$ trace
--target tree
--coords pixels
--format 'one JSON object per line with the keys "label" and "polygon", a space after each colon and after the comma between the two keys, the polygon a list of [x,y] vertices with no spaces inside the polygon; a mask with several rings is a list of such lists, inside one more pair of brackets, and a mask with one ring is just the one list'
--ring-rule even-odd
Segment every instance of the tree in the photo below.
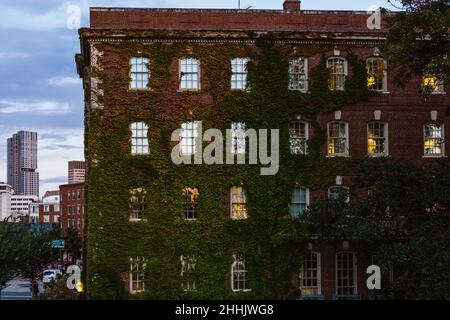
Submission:
{"label": "tree", "polygon": [[390,63],[396,70],[395,80],[399,85],[403,85],[414,76],[422,76],[424,72],[441,77],[447,80],[450,78],[450,57],[448,56],[450,51],[450,1],[446,0],[387,0],[392,4],[403,11],[389,16],[388,21],[389,27],[389,31],[384,52]]}
{"label": "tree", "polygon": [[65,242],[65,251],[69,254],[71,254],[74,260],[80,258],[81,256],[81,246],[82,248],[81,239],[79,233],[79,231],[75,228],[69,228],[66,230],[66,234],[64,238]]}
{"label": "tree", "polygon": [[314,203],[309,209],[305,217],[309,230],[310,236],[319,234],[322,241],[351,240],[364,258],[374,258],[383,270],[387,270],[390,266],[396,266],[396,280],[387,286],[382,286],[382,295],[387,298],[430,299],[450,299],[450,215],[450,164],[444,161],[421,167],[417,167],[410,163],[384,159],[369,159],[358,165],[357,177],[352,189],[370,190],[366,196],[361,197],[348,204],[346,200],[348,195],[344,192],[335,200],[323,199]]}

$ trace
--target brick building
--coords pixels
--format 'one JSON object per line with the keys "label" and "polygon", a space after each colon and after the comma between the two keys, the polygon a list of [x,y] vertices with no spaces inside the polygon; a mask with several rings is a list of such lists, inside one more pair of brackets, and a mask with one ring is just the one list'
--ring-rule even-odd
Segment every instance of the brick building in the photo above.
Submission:
{"label": "brick building", "polygon": [[[253,184],[250,178],[237,169],[211,168],[204,166],[178,167],[170,164],[171,130],[181,126],[181,153],[194,154],[196,121],[204,121],[209,127],[230,128],[222,124],[227,120],[235,134],[253,120],[249,110],[239,109],[239,103],[245,103],[253,89],[247,82],[258,76],[245,66],[252,60],[256,64],[270,64],[261,53],[261,41],[280,48],[282,65],[271,66],[285,71],[289,80],[285,84],[286,100],[308,93],[313,71],[324,58],[330,72],[329,91],[347,91],[345,84],[355,72],[348,57],[351,52],[367,64],[367,87],[379,93],[369,99],[327,112],[320,112],[315,121],[328,136],[322,147],[321,159],[330,165],[349,158],[386,157],[410,160],[420,165],[448,156],[444,145],[449,138],[450,117],[446,113],[450,100],[446,94],[447,87],[432,75],[413,79],[403,88],[395,86],[389,65],[380,52],[387,30],[384,16],[380,29],[368,29],[367,22],[369,16],[366,12],[344,11],[301,11],[300,1],[285,1],[283,10],[209,10],[92,8],[90,28],[80,29],[81,53],[76,56],[77,69],[85,84],[87,183],[87,291],[92,298],[101,296],[101,289],[110,281],[104,274],[116,274],[130,293],[152,298],[179,297],[202,287],[200,298],[265,297],[262,292],[269,289],[271,281],[288,282],[305,297],[332,299],[368,298],[365,269],[372,262],[357,260],[357,253],[351,241],[323,244],[309,243],[294,266],[271,266],[262,271],[257,266],[266,266],[268,256],[276,257],[276,250],[265,256],[271,229],[277,226],[264,211],[297,216],[318,197],[335,197],[338,191],[351,185],[351,176],[339,171],[319,170],[309,172],[300,165],[312,158],[308,152],[308,141],[317,134],[311,118],[304,107],[293,108],[281,130],[280,152],[300,156],[291,167],[281,161],[279,176]],[[272,115],[266,119],[265,128],[277,128],[284,111],[254,108],[254,118],[265,112]],[[292,195],[276,194],[277,178],[293,177]],[[432,81],[433,95],[425,99],[418,93],[421,86]],[[275,89],[266,96],[262,92],[266,105],[280,102]],[[266,225],[264,236],[256,233],[248,226],[259,223]],[[217,250],[214,258],[202,256],[206,249]],[[275,269],[290,270],[273,280]],[[222,63],[219,56],[227,54],[228,64]],[[115,288],[108,294],[118,296],[120,289]],[[265,201],[258,201],[255,194],[264,195]],[[175,235],[172,230],[179,230],[183,235]],[[233,95],[240,96],[242,100],[233,100]]]}
{"label": "brick building", "polygon": [[39,206],[39,211],[38,222],[39,224],[50,225],[59,225],[60,221],[60,208],[59,203],[40,203]]}
{"label": "brick building", "polygon": [[70,184],[60,185],[60,191],[61,223],[61,231],[64,236],[67,229],[70,228],[74,228],[78,230],[80,235],[81,239],[83,239],[84,229],[84,214],[85,186],[83,182]]}

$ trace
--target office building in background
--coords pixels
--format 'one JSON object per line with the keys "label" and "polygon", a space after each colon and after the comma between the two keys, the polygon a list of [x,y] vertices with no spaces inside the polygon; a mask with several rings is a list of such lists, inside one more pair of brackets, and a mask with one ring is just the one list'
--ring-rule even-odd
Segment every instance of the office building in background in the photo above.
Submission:
{"label": "office building in background", "polygon": [[81,183],[85,181],[85,162],[83,161],[69,161],[68,164],[68,183],[71,184],[77,183]]}

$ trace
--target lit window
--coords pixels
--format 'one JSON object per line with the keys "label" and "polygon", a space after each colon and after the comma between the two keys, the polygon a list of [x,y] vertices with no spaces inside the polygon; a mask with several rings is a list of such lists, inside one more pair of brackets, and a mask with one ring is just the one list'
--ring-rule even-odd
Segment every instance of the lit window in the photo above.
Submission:
{"label": "lit window", "polygon": [[290,210],[291,216],[296,217],[297,217],[303,214],[307,207],[309,203],[309,190],[306,188],[300,187],[296,187],[292,192],[291,202],[290,206]]}
{"label": "lit window", "polygon": [[232,142],[231,146],[232,148],[231,153],[234,154],[245,154],[246,150],[246,146],[245,127],[245,123],[238,122],[236,123],[232,123],[231,128],[232,138]]}
{"label": "lit window", "polygon": [[426,75],[423,77],[423,81],[422,85],[425,92],[433,94],[441,94],[445,92],[444,87],[444,82],[443,78],[435,76],[436,75]]}
{"label": "lit window", "polygon": [[234,257],[234,261],[232,265],[231,276],[231,282],[232,290],[236,292],[239,291],[249,291],[247,281],[246,258],[244,253],[238,253],[233,256]]}
{"label": "lit window", "polygon": [[148,68],[149,62],[149,58],[139,57],[132,57],[130,61],[131,69],[131,78],[130,89],[145,89],[149,88],[150,73]]}
{"label": "lit window", "polygon": [[180,258],[181,264],[181,266],[182,289],[185,291],[191,291],[196,289],[195,269],[196,267],[196,259],[195,255],[189,255],[183,256],[183,254]]}
{"label": "lit window", "polygon": [[181,155],[191,155],[195,154],[196,150],[196,139],[198,136],[198,122],[190,122],[186,123],[183,123],[181,127],[182,128],[181,137]]}
{"label": "lit window", "polygon": [[356,276],[357,272],[356,263],[356,258],[353,252],[340,252],[336,254],[336,287],[338,296],[345,296],[352,295],[356,294]]}
{"label": "lit window", "polygon": [[320,284],[321,277],[320,258],[320,254],[316,252],[307,252],[303,258],[303,262],[300,268],[300,272],[299,276],[300,280],[300,288],[302,296],[317,296],[321,294],[321,282]]}
{"label": "lit window", "polygon": [[145,290],[145,286],[144,282],[146,265],[146,261],[142,258],[130,258],[130,293],[135,294],[142,292]]}
{"label": "lit window", "polygon": [[388,136],[387,131],[388,125],[382,122],[372,122],[368,124],[368,155],[373,156],[384,156],[388,154]]}
{"label": "lit window", "polygon": [[243,220],[248,218],[246,202],[246,197],[245,190],[244,188],[239,186],[240,187],[232,187],[230,193],[232,194],[230,195],[231,201],[231,219],[236,220]]}
{"label": "lit window", "polygon": [[341,199],[345,199],[345,201],[347,204],[350,200],[350,195],[349,188],[344,186],[334,186],[329,188],[329,199],[335,201]]}
{"label": "lit window", "polygon": [[290,142],[290,146],[291,154],[307,154],[307,142],[309,138],[309,128],[308,123],[301,121],[294,121],[289,124]]}
{"label": "lit window", "polygon": [[245,58],[234,58],[236,59],[232,59],[231,65],[232,65],[231,88],[231,89],[238,90],[243,90],[247,89],[247,77],[248,73],[247,66],[249,59]]}
{"label": "lit window", "polygon": [[200,64],[199,60],[192,58],[185,58],[180,60],[180,89],[185,90],[200,90]]}
{"label": "lit window", "polygon": [[131,154],[135,155],[144,154],[149,154],[148,131],[148,126],[146,123],[142,122],[136,122],[131,124],[130,128],[132,133],[131,144],[132,144],[131,149]]}
{"label": "lit window", "polygon": [[436,123],[431,123],[424,125],[424,156],[444,156],[444,143],[443,139],[444,135],[443,129],[443,125]]}
{"label": "lit window", "polygon": [[371,90],[385,92],[387,91],[387,75],[386,60],[379,58],[371,58],[367,60],[368,87]]}
{"label": "lit window", "polygon": [[196,209],[197,201],[199,194],[198,189],[196,188],[185,187],[183,190],[184,204],[185,208],[184,209],[185,220],[193,220],[197,219],[197,214]]}
{"label": "lit window", "polygon": [[47,215],[42,216],[44,217],[43,222],[45,223],[49,223],[50,221],[50,217],[51,216]]}
{"label": "lit window", "polygon": [[346,122],[338,121],[328,123],[328,155],[333,156],[348,156],[348,125]]}
{"label": "lit window", "polygon": [[137,188],[130,190],[130,199],[129,203],[130,215],[130,221],[141,221],[142,217],[145,213],[146,209],[146,190],[142,188]]}
{"label": "lit window", "polygon": [[307,76],[308,68],[307,59],[302,57],[297,57],[289,59],[289,90],[307,91],[307,81],[308,77]]}
{"label": "lit window", "polygon": [[334,91],[341,91],[345,89],[345,81],[347,74],[347,61],[343,58],[338,57],[334,57],[327,60],[327,66],[330,72],[329,90]]}

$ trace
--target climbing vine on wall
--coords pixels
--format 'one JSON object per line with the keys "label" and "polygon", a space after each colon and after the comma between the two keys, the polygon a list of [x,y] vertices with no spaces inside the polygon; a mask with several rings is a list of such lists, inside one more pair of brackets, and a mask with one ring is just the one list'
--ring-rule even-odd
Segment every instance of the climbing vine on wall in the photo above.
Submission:
{"label": "climbing vine on wall", "polygon": [[[351,167],[353,159],[327,159],[322,153],[327,134],[317,119],[319,114],[331,112],[369,98],[373,94],[368,90],[365,64],[346,48],[342,48],[346,55],[352,71],[343,92],[329,92],[328,87],[329,73],[326,66],[326,54],[334,49],[330,46],[297,46],[272,42],[270,36],[255,43],[219,43],[157,42],[149,44],[134,42],[95,44],[96,49],[103,54],[92,74],[102,81],[104,109],[91,109],[86,140],[88,149],[89,173],[87,252],[88,268],[88,293],[90,298],[130,298],[125,285],[130,267],[129,257],[146,257],[145,292],[133,297],[158,299],[189,298],[221,299],[262,298],[285,299],[297,292],[291,275],[297,273],[302,253],[300,249],[307,239],[302,223],[290,217],[289,206],[292,188],[297,184],[316,189],[328,187],[337,174],[343,174]],[[233,121],[245,122],[247,128],[280,128],[280,172],[274,176],[260,176],[260,165],[174,165],[169,158],[174,144],[170,140],[172,131],[180,127],[181,122],[202,120],[204,129],[217,128],[225,132]],[[308,94],[288,90],[289,56],[299,56],[321,56],[320,63],[311,70]],[[201,92],[178,92],[176,60],[189,55],[200,60],[203,74]],[[300,114],[311,123],[315,131],[308,144],[308,155],[290,155],[288,123]],[[150,58],[151,90],[129,91],[129,61],[132,56],[144,56]],[[150,156],[130,156],[130,122],[143,121],[149,125]],[[234,293],[230,287],[230,268],[236,252],[245,252],[250,291]],[[248,57],[251,61],[249,65],[249,91],[230,91],[231,59],[235,57]],[[244,185],[247,197],[248,221],[230,220],[229,190],[234,185]],[[134,188],[146,188],[145,222],[132,223],[128,221],[130,191]],[[185,292],[181,288],[180,255],[196,255],[196,290]],[[197,221],[184,220],[185,198],[182,191],[187,187],[197,189],[196,207]]]}

